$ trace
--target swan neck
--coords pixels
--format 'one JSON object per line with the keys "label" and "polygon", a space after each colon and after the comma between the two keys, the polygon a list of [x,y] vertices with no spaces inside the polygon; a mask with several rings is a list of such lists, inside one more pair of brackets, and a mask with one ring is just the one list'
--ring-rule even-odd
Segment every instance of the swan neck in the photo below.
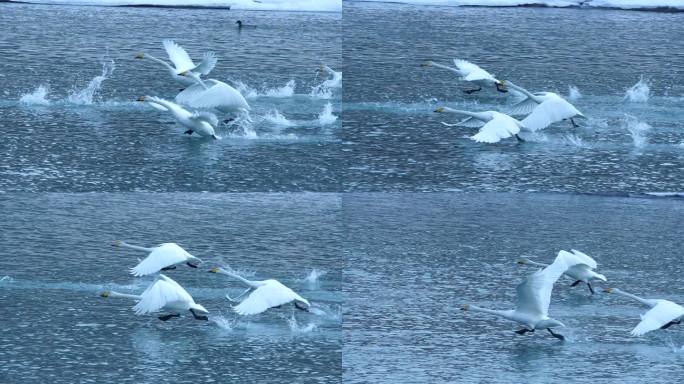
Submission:
{"label": "swan neck", "polygon": [[548,264],[540,263],[535,261],[529,260],[526,262],[531,265],[542,267],[548,267]]}
{"label": "swan neck", "polygon": [[137,295],[120,293],[118,292],[112,291],[109,293],[109,297],[117,297],[128,298],[136,300],[140,300],[142,299],[141,296]]}
{"label": "swan neck", "polygon": [[239,275],[226,270],[220,269],[219,272],[223,274],[234,278],[241,281],[242,282],[248,286],[254,288],[258,287],[258,285],[254,282],[247,279]]}
{"label": "swan neck", "polygon": [[503,317],[510,318],[511,312],[506,310],[496,310],[485,308],[474,306],[470,306],[470,310],[476,312],[481,312]]}
{"label": "swan neck", "polygon": [[523,94],[529,98],[535,101],[539,101],[538,97],[533,94],[527,90],[511,82],[506,82],[505,86],[513,89]]}
{"label": "swan neck", "polygon": [[644,299],[635,295],[618,289],[614,289],[613,291],[618,294],[622,295],[622,296],[630,298],[639,302],[647,306],[651,307],[653,306],[650,300]]}
{"label": "swan neck", "polygon": [[169,64],[164,61],[153,56],[148,54],[145,54],[144,57],[159,63],[163,65],[169,69],[173,70],[173,69]]}
{"label": "swan neck", "polygon": [[433,61],[432,66],[433,66],[451,71],[460,75],[461,74],[459,70],[455,68],[450,67],[442,64],[434,63]]}
{"label": "swan neck", "polygon": [[133,245],[123,242],[121,242],[120,245],[122,247],[138,250],[147,252],[151,252],[155,249],[151,248],[149,248]]}

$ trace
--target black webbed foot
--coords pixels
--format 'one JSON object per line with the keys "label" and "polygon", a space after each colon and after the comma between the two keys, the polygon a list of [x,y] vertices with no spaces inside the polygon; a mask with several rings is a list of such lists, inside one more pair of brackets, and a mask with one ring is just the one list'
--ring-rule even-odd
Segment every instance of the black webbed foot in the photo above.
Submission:
{"label": "black webbed foot", "polygon": [[576,281],[569,286],[574,287],[578,285],[583,281],[580,280],[578,280]]}
{"label": "black webbed foot", "polygon": [[191,262],[186,262],[186,265],[192,268],[197,268],[199,267],[195,265],[190,263]]}
{"label": "black webbed foot", "polygon": [[549,328],[547,328],[548,332],[554,337],[562,341],[566,340],[565,339],[565,337],[563,335],[555,333]]}
{"label": "black webbed foot", "polygon": [[463,92],[467,94],[471,94],[476,92],[481,91],[481,89],[483,88],[479,87],[475,89],[471,89],[463,90]]}
{"label": "black webbed foot", "polygon": [[225,119],[224,118],[223,123],[227,124],[235,120],[234,118],[227,118],[229,119]]}
{"label": "black webbed foot", "polygon": [[194,131],[190,129],[184,132],[184,134],[186,134],[191,135],[193,132]]}
{"label": "black webbed foot", "polygon": [[176,269],[176,266],[169,266],[171,267],[167,267],[160,269],[163,271],[172,270]]}
{"label": "black webbed foot", "polygon": [[166,314],[168,315],[163,315],[158,317],[159,319],[163,321],[167,321],[174,317],[180,317],[180,314]]}
{"label": "black webbed foot", "polygon": [[596,294],[595,293],[594,289],[593,288],[590,283],[587,283],[587,285],[592,295]]}
{"label": "black webbed foot", "polygon": [[677,321],[671,321],[660,328],[661,329],[666,329],[672,326],[673,325],[679,324],[682,322],[679,320],[675,320]]}
{"label": "black webbed foot", "polygon": [[519,335],[523,335],[529,332],[534,332],[534,329],[531,330],[526,328],[525,328],[515,331],[514,332]]}
{"label": "black webbed foot", "polygon": [[297,309],[307,312],[310,312],[309,308],[303,305],[298,302],[297,303],[295,300],[294,305]]}
{"label": "black webbed foot", "polygon": [[525,140],[521,138],[518,134],[515,134],[515,136],[518,142],[525,142]]}
{"label": "black webbed foot", "polygon": [[191,312],[195,319],[199,320],[208,321],[208,316],[203,315],[199,315],[192,309],[188,310]]}

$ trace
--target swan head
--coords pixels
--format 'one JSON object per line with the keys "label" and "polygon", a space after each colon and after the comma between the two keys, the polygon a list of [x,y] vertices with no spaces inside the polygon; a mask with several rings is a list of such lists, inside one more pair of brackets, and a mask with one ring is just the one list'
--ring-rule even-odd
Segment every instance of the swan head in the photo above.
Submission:
{"label": "swan head", "polygon": [[242,25],[242,21],[240,20],[238,20],[237,19],[236,24],[241,27]]}
{"label": "swan head", "polygon": [[178,74],[181,76],[188,76],[188,71],[184,71]]}
{"label": "swan head", "polygon": [[433,111],[436,113],[441,113],[445,112],[445,107],[440,107],[436,109]]}
{"label": "swan head", "polygon": [[470,305],[468,304],[466,304],[462,306],[461,309],[461,310],[466,311],[470,310]]}
{"label": "swan head", "polygon": [[211,269],[207,272],[212,273],[219,273],[221,269],[221,268],[216,267]]}
{"label": "swan head", "polygon": [[433,62],[428,60],[429,61],[426,61],[420,64],[421,67],[425,67],[432,66],[433,64]]}
{"label": "swan head", "polygon": [[111,292],[109,291],[105,291],[101,293],[100,296],[106,298],[110,296],[111,294]]}
{"label": "swan head", "polygon": [[137,54],[135,58],[138,59],[143,59],[145,58],[145,54],[142,52],[138,54]]}
{"label": "swan head", "polygon": [[616,290],[613,288],[606,288],[602,291],[605,293],[612,293]]}
{"label": "swan head", "polygon": [[146,101],[145,100],[145,96],[140,96],[137,100],[137,101],[142,102]]}
{"label": "swan head", "polygon": [[123,242],[119,240],[115,240],[111,245],[114,247],[120,247],[122,243]]}
{"label": "swan head", "polygon": [[517,265],[518,264],[525,265],[530,263],[530,260],[526,258],[520,258],[516,260]]}

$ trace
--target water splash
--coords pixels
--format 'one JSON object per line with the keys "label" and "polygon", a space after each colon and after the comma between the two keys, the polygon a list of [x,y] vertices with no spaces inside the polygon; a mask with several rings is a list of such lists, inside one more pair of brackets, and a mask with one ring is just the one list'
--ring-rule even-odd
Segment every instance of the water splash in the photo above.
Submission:
{"label": "water splash", "polygon": [[633,102],[637,102],[644,103],[648,101],[650,93],[650,88],[648,82],[641,76],[639,81],[634,85],[627,90],[624,97],[625,101]]}
{"label": "water splash", "polygon": [[316,284],[319,282],[319,278],[328,273],[325,271],[319,270],[315,268],[313,268],[309,273],[303,280],[303,282],[305,282],[309,284]]}
{"label": "water splash", "polygon": [[105,60],[102,65],[102,71],[101,75],[94,77],[89,83],[87,87],[81,90],[75,90],[68,96],[67,101],[74,104],[83,105],[89,105],[93,104],[95,96],[101,88],[102,84],[113,72],[115,68],[115,64],[113,60]]}
{"label": "water splash", "polygon": [[583,96],[577,87],[575,86],[570,85],[568,91],[568,99],[572,101],[580,99]]}
{"label": "water splash", "polygon": [[280,98],[290,97],[294,95],[295,85],[295,81],[290,79],[284,86],[265,90],[264,95],[269,97],[273,97]]}
{"label": "water splash", "polygon": [[337,116],[333,115],[332,110],[332,105],[329,101],[325,106],[323,110],[318,116],[318,121],[320,125],[326,125],[334,123],[338,118]]}
{"label": "water splash", "polygon": [[20,103],[28,105],[49,105],[50,101],[46,98],[49,92],[49,87],[44,85],[39,85],[32,93],[28,93],[23,95],[20,99]]}
{"label": "water splash", "polygon": [[248,85],[245,83],[238,80],[237,79],[234,83],[235,87],[245,98],[249,99],[253,99],[259,96],[259,95],[256,89],[252,88]]}
{"label": "water splash", "polygon": [[310,97],[317,99],[330,99],[333,97],[333,93],[331,89],[329,88],[323,87],[322,85],[318,85],[318,86],[313,87],[311,92],[310,93]]}
{"label": "water splash", "polygon": [[235,319],[233,319],[227,318],[222,315],[217,315],[219,316],[209,316],[209,320],[211,321],[221,328],[230,331],[234,329],[237,322]]}
{"label": "water splash", "polygon": [[9,283],[15,282],[14,281],[14,279],[7,275],[4,276],[0,278],[0,283],[4,282]]}
{"label": "water splash", "polygon": [[667,345],[671,350],[674,353],[684,353],[684,345],[683,345],[680,347],[677,346],[674,342],[671,337],[668,336],[667,341]]}
{"label": "water splash", "polygon": [[300,325],[293,314],[287,321],[289,327],[292,333],[303,334],[308,333],[313,331],[318,327],[313,323],[309,323],[305,325]]}
{"label": "water splash", "polygon": [[590,148],[591,146],[585,143],[582,138],[576,135],[572,134],[566,134],[564,138],[564,142],[567,144],[580,148]]}
{"label": "water splash", "polygon": [[622,122],[622,127],[628,131],[633,141],[634,148],[643,148],[648,142],[646,134],[651,128],[651,126],[645,122],[641,121],[636,117],[630,114],[626,114]]}
{"label": "water splash", "polygon": [[273,124],[283,127],[289,127],[295,125],[294,123],[289,120],[276,109],[273,109],[263,117],[264,120]]}

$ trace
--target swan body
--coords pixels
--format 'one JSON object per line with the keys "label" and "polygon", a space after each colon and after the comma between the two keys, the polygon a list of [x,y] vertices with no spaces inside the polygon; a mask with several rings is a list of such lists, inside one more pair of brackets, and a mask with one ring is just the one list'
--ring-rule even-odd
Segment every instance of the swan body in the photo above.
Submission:
{"label": "swan body", "polygon": [[465,91],[463,92],[470,93],[481,90],[482,87],[488,87],[494,85],[499,92],[508,92],[502,87],[504,83],[493,75],[475,64],[472,63],[465,60],[454,59],[455,68],[429,61],[424,62],[421,66],[433,66],[451,71],[459,76],[461,80],[478,85],[481,88],[473,90]]}
{"label": "swan body", "polygon": [[175,243],[164,243],[154,247],[149,248],[132,245],[121,241],[115,241],[112,246],[123,247],[150,253],[146,258],[139,262],[139,264],[131,269],[131,273],[135,276],[144,276],[154,274],[162,270],[174,269],[176,265],[182,264],[186,264],[191,267],[196,268],[201,263],[200,259],[192,255]]}
{"label": "swan body", "polygon": [[[453,125],[473,127],[481,127],[478,133],[470,137],[473,141],[489,143],[496,143],[503,139],[515,136],[518,140],[523,141],[517,134],[522,130],[527,130],[523,123],[512,117],[502,113],[494,111],[474,112],[453,109],[446,107],[439,107],[434,112],[440,113],[452,113],[467,116],[465,119]],[[442,123],[446,125],[450,126],[452,124]]]}
{"label": "swan body", "polygon": [[523,124],[534,131],[543,129],[554,123],[559,122],[563,120],[570,119],[574,126],[576,125],[572,119],[575,117],[585,117],[582,113],[570,103],[556,93],[548,92],[532,93],[521,87],[516,85],[509,81],[505,81],[503,85],[517,91],[522,94],[525,98],[513,106],[511,113],[513,115],[524,115],[528,114],[522,121]]}
{"label": "swan body", "polygon": [[622,291],[616,288],[608,288],[603,291],[609,293],[615,293],[633,299],[650,308],[645,314],[641,315],[641,320],[631,332],[631,336],[641,336],[648,332],[659,329],[665,329],[675,324],[680,324],[684,317],[684,307],[681,306],[671,301],[662,299],[644,299],[635,295]]}
{"label": "swan body", "polygon": [[140,295],[123,294],[118,292],[108,291],[101,293],[101,297],[123,297],[136,300],[137,302],[133,308],[136,314],[141,315],[163,311],[171,314],[158,317],[165,321],[173,317],[179,317],[181,312],[186,311],[190,311],[197,320],[207,320],[207,316],[199,315],[198,313],[208,314],[208,311],[201,305],[196,303],[189,293],[185,289],[172,279],[160,273],[153,283]]}
{"label": "swan body", "polygon": [[516,307],[512,310],[493,310],[466,304],[462,309],[496,315],[521,324],[524,328],[515,333],[522,334],[539,329],[547,329],[554,337],[564,340],[563,336],[552,332],[551,327],[564,327],[563,323],[548,316],[548,310],[554,283],[572,266],[582,263],[582,259],[571,253],[561,250],[552,264],[530,275],[516,287]]}
{"label": "swan body", "polygon": [[326,80],[319,86],[326,88],[338,88],[342,87],[342,72],[338,72],[325,65],[321,64],[317,72],[322,72],[332,77],[332,78]]}
{"label": "swan body", "polygon": [[196,74],[192,72],[183,72],[181,76],[189,77],[195,83],[178,94],[175,99],[178,103],[187,105],[193,108],[204,109],[215,109],[223,113],[231,114],[243,111],[249,111],[251,108],[246,100],[240,92],[226,83],[213,79],[203,80]]}
{"label": "swan body", "polygon": [[193,80],[186,77],[180,76],[180,73],[187,71],[192,71],[198,75],[208,75],[218,62],[214,52],[206,52],[202,60],[199,65],[195,65],[192,60],[184,49],[172,40],[163,40],[163,45],[169,58],[174,65],[172,66],[166,62],[151,55],[143,53],[138,54],[136,58],[141,59],[148,58],[165,66],[174,80],[185,86],[190,86],[194,84]]}
{"label": "swan body", "polygon": [[[579,251],[573,249],[571,252],[576,256],[583,260],[583,263],[571,266],[564,274],[574,280],[573,286],[575,286],[581,282],[586,283],[591,293],[595,293],[591,285],[592,282],[600,280],[606,282],[607,278],[603,275],[594,271],[597,267],[597,264],[595,260],[589,256]],[[517,262],[524,265],[531,265],[543,267],[549,266],[546,264],[537,262],[524,258],[520,258]]]}
{"label": "swan body", "polygon": [[188,129],[185,133],[188,134],[196,133],[201,136],[206,137],[211,137],[215,139],[219,138],[214,131],[218,124],[218,120],[216,116],[209,112],[190,112],[179,105],[167,100],[155,97],[147,96],[141,96],[138,101],[150,103],[153,106],[158,109],[170,112],[174,116],[175,120]]}
{"label": "swan body", "polygon": [[221,268],[215,268],[209,271],[209,272],[227,275],[239,280],[249,287],[243,294],[250,292],[249,296],[232,309],[240,315],[252,315],[262,313],[270,308],[277,307],[288,303],[293,302],[296,308],[307,311],[310,306],[309,302],[289,288],[278,281],[273,279],[258,281],[248,280],[236,274]]}

